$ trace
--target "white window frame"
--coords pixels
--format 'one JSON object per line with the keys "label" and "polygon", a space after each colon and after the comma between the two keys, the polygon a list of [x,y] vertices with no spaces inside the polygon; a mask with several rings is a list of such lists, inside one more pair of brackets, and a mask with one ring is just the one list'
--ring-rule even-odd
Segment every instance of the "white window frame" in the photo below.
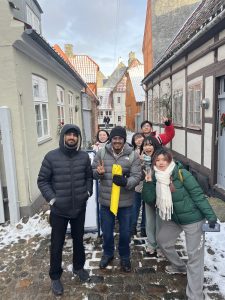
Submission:
{"label": "white window frame", "polygon": [[41,33],[40,22],[39,18],[37,16],[33,11],[27,4],[26,6],[27,22],[30,26],[31,25],[34,30],[36,30],[36,32],[40,34]]}
{"label": "white window frame", "polygon": [[74,124],[75,122],[75,100],[72,92],[69,92],[68,94],[68,98],[69,114],[69,122],[70,124]]}
{"label": "white window frame", "polygon": [[117,98],[117,104],[120,104],[121,102],[121,97],[119,95]]}
{"label": "white window frame", "polygon": [[173,96],[172,111],[173,109],[173,123],[178,126],[182,126],[183,124],[183,89],[178,89],[174,91]]}
{"label": "white window frame", "polygon": [[225,76],[224,76],[220,78],[220,85],[219,94],[219,98],[225,98]]}
{"label": "white window frame", "polygon": [[187,127],[190,128],[194,129],[199,130],[201,129],[202,121],[201,110],[202,90],[202,83],[200,82],[196,82],[196,83],[188,85],[188,97],[187,101],[188,107],[188,115],[187,113],[188,118],[187,123]]}
{"label": "white window frame", "polygon": [[[38,142],[42,141],[50,137],[49,122],[48,101],[47,85],[47,81],[41,77],[36,75],[32,75],[32,85],[33,97],[35,112],[36,126],[37,132]],[[37,113],[37,109],[38,107],[39,114]]]}
{"label": "white window frame", "polygon": [[56,87],[57,99],[57,116],[58,124],[63,125],[65,124],[65,92],[63,88],[61,86],[57,85]]}

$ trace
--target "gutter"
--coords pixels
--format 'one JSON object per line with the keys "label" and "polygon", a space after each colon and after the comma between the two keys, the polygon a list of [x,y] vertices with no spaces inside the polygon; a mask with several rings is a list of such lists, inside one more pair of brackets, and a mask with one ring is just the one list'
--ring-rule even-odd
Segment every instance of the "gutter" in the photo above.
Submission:
{"label": "gutter", "polygon": [[35,30],[31,29],[25,29],[25,31],[24,32],[44,49],[60,64],[79,82],[84,88],[87,88],[87,84],[85,82],[80,76],[79,74],[72,69],[70,67],[58,54],[38,33]]}
{"label": "gutter", "polygon": [[[196,41],[201,37],[208,31],[211,29],[221,21],[225,18],[225,10],[223,10],[220,15],[219,15],[208,24],[204,26],[204,28],[197,33],[193,38],[186,42],[184,46],[182,47],[173,55],[173,52],[171,52],[165,57],[162,60],[162,63],[159,62],[159,66],[155,65],[157,66],[142,80],[142,84],[147,84],[147,82],[152,80],[157,74],[161,72],[169,65],[180,56]],[[166,61],[166,57],[170,57],[167,59]],[[164,59],[165,61],[164,63],[163,61]]]}

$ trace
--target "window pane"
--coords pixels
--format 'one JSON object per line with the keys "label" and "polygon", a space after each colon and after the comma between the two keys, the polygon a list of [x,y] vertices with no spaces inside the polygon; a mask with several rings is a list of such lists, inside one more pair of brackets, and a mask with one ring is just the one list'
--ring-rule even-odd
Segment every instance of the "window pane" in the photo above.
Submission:
{"label": "window pane", "polygon": [[40,121],[41,119],[40,105],[35,105],[36,120],[36,121]]}
{"label": "window pane", "polygon": [[41,121],[39,121],[35,124],[37,124],[37,132],[38,138],[42,137],[42,130]]}
{"label": "window pane", "polygon": [[47,119],[47,105],[46,104],[42,104],[42,111],[43,119],[47,120],[45,119]]}

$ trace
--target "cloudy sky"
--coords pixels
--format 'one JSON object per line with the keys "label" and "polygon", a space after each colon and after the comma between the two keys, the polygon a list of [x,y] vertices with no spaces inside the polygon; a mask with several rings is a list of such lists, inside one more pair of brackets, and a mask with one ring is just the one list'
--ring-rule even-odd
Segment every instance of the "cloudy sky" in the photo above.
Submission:
{"label": "cloudy sky", "polygon": [[44,13],[42,15],[42,34],[51,45],[58,44],[64,49],[64,44],[69,43],[74,45],[74,53],[81,54],[88,54],[99,65],[102,72],[107,76],[111,74],[118,62],[119,56],[127,66],[128,54],[130,51],[134,51],[138,59],[143,63],[142,49],[142,45],[146,11],[146,0],[57,0],[52,1],[46,0],[38,0],[39,3]]}

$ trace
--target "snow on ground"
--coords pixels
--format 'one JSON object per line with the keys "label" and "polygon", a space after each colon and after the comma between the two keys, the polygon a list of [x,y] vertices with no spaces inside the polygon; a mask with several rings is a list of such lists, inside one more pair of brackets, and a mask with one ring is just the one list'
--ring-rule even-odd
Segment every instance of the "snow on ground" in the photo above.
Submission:
{"label": "snow on ground", "polygon": [[[206,233],[205,254],[205,277],[208,283],[218,285],[220,293],[225,297],[225,287],[224,283],[225,273],[225,238],[224,240],[225,232],[225,223],[221,223],[221,232],[216,232]],[[13,243],[17,243],[20,239],[24,239],[28,240],[36,235],[45,237],[50,234],[50,227],[48,221],[48,215],[43,213],[34,215],[31,219],[30,217],[25,225],[22,220],[17,224],[13,226],[11,225],[0,225],[0,249],[3,249],[4,247]],[[90,238],[95,239],[98,235],[89,233],[85,235],[85,240]],[[182,233],[180,243],[184,244],[184,236]],[[92,249],[93,245],[90,243],[88,250]],[[85,243],[85,247],[88,247],[88,243]]]}

